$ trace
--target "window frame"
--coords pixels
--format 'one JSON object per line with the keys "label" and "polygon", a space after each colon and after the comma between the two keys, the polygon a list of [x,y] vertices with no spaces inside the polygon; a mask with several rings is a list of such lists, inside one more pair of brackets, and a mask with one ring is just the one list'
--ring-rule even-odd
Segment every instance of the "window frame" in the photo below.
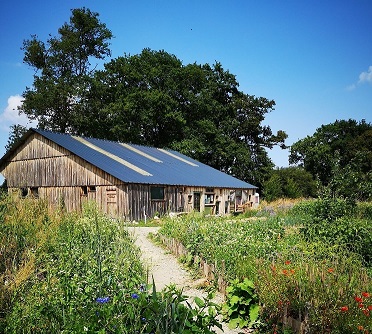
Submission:
{"label": "window frame", "polygon": [[165,199],[165,186],[150,186],[150,200],[153,201],[164,201]]}

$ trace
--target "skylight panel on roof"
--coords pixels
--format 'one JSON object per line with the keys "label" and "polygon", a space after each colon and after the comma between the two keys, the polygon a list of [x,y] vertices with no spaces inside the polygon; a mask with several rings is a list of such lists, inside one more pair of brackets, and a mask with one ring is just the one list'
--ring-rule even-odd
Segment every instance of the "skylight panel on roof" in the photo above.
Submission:
{"label": "skylight panel on roof", "polygon": [[123,143],[119,143],[119,144],[132,151],[153,161],[155,162],[162,163],[162,161],[144,152],[143,152],[136,148],[131,146],[131,145]]}
{"label": "skylight panel on roof", "polygon": [[172,157],[181,161],[190,165],[194,167],[199,167],[198,165],[185,159],[174,154],[170,152],[163,149],[158,148],[158,150]]}
{"label": "skylight panel on roof", "polygon": [[72,138],[73,138],[81,143],[94,150],[112,159],[142,175],[147,176],[153,176],[153,175],[146,171],[140,168],[121,158],[99,147],[80,137],[72,136]]}

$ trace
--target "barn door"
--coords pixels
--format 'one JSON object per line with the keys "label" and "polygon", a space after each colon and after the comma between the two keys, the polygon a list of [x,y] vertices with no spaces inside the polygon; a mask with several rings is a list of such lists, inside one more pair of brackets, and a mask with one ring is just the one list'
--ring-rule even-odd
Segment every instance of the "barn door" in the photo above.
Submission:
{"label": "barn door", "polygon": [[117,191],[116,187],[107,187],[106,190],[106,198],[107,214],[112,217],[117,216]]}
{"label": "barn door", "polygon": [[201,194],[198,192],[194,192],[194,203],[193,207],[194,211],[199,212],[200,212],[200,202]]}

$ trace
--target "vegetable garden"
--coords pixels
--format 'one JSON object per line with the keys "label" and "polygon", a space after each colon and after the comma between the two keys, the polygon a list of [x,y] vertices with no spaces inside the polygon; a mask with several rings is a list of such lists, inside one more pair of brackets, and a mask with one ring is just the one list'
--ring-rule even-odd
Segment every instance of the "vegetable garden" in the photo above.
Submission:
{"label": "vegetable garden", "polygon": [[90,202],[80,214],[66,214],[62,207],[53,213],[48,212],[44,201],[29,199],[18,201],[4,195],[0,200],[0,333],[214,333],[214,329],[220,326],[216,315],[220,311],[232,327],[253,327],[256,333],[292,333],[288,319],[298,319],[305,333],[371,333],[372,320],[372,224],[372,205],[368,203],[353,204],[345,200],[327,198],[300,202],[291,208],[269,207],[235,217],[209,217],[197,214],[175,218],[163,218],[160,233],[163,237],[176,239],[186,247],[188,253],[183,261],[197,268],[199,258],[214,264],[214,274],[228,282],[226,303],[221,307],[210,302],[210,296],[204,300],[197,298],[192,306],[182,292],[171,286],[160,292],[155,287],[139,259],[139,251],[134,245],[123,223],[112,220],[100,214]]}
{"label": "vegetable garden", "polygon": [[[371,280],[372,266],[372,207],[370,203],[352,204],[345,200],[324,198],[319,200],[301,202],[288,210],[269,208],[255,212],[250,212],[251,217],[231,219],[191,216],[166,221],[159,233],[169,238],[175,238],[183,243],[191,255],[187,258],[192,262],[196,255],[215,265],[216,274],[231,282],[228,290],[227,303],[224,307],[226,316],[232,327],[238,326],[253,325],[261,333],[275,333],[290,332],[282,322],[288,315],[303,322],[303,331],[310,333],[371,333],[372,323],[372,284]],[[261,308],[257,316],[257,306]]]}

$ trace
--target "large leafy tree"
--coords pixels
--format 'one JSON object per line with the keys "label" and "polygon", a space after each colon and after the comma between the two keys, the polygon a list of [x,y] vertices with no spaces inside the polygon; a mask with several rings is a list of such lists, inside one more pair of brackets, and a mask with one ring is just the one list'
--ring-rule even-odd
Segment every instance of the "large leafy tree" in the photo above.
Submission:
{"label": "large leafy tree", "polygon": [[112,37],[111,31],[107,29],[105,24],[101,23],[98,18],[98,14],[82,7],[81,9],[73,9],[69,23],[65,23],[58,31],[58,36],[49,38],[46,43],[37,39],[34,34],[31,39],[25,40],[23,44],[24,56],[24,62],[32,67],[35,71],[34,80],[32,89],[27,87],[23,95],[24,100],[20,110],[32,120],[37,120],[40,128],[64,132],[75,132],[79,124],[85,120],[80,107],[94,71],[92,64],[92,59],[103,59],[110,54],[109,41]]}
{"label": "large leafy tree", "polygon": [[347,197],[354,197],[357,199],[368,199],[372,198],[372,153],[372,125],[364,120],[359,122],[355,120],[350,119],[348,120],[338,120],[332,124],[324,125],[317,129],[313,135],[300,140],[292,145],[289,160],[290,164],[298,164],[302,166],[321,182],[325,186],[329,186],[334,194]]}
{"label": "large leafy tree", "polygon": [[25,62],[35,69],[33,88],[27,88],[23,95],[24,101],[20,110],[32,120],[38,120],[40,128],[107,139],[175,149],[211,166],[259,186],[273,166],[266,149],[278,145],[285,147],[286,132],[280,131],[274,134],[269,126],[262,125],[265,115],[274,109],[275,102],[262,97],[251,96],[240,91],[236,76],[223,69],[221,63],[199,65],[193,64],[184,65],[177,57],[166,52],[145,49],[138,55],[124,55],[105,64],[104,69],[97,71],[91,65],[93,59],[102,59],[110,54],[108,41],[113,35],[98,19],[98,15],[84,8],[73,10],[69,23],[65,23],[59,30],[59,36],[50,38],[45,45],[35,37],[24,42]]}
{"label": "large leafy tree", "polygon": [[269,126],[261,125],[266,113],[273,110],[275,102],[262,97],[257,98],[240,92],[235,76],[223,69],[221,63],[199,65],[195,64],[183,65],[181,61],[167,52],[144,49],[141,54],[132,56],[126,55],[113,60],[105,66],[105,70],[97,72],[84,108],[93,111],[94,118],[80,131],[88,135],[135,143],[175,149],[200,161],[260,186],[268,171],[272,169],[273,165],[265,149],[278,144],[285,147],[284,142],[287,136],[283,131],[273,134]]}
{"label": "large leafy tree", "polygon": [[263,183],[263,193],[265,200],[270,201],[285,197],[286,198],[309,198],[317,196],[317,184],[312,175],[302,167],[288,167],[273,170],[270,175],[272,175]]}

